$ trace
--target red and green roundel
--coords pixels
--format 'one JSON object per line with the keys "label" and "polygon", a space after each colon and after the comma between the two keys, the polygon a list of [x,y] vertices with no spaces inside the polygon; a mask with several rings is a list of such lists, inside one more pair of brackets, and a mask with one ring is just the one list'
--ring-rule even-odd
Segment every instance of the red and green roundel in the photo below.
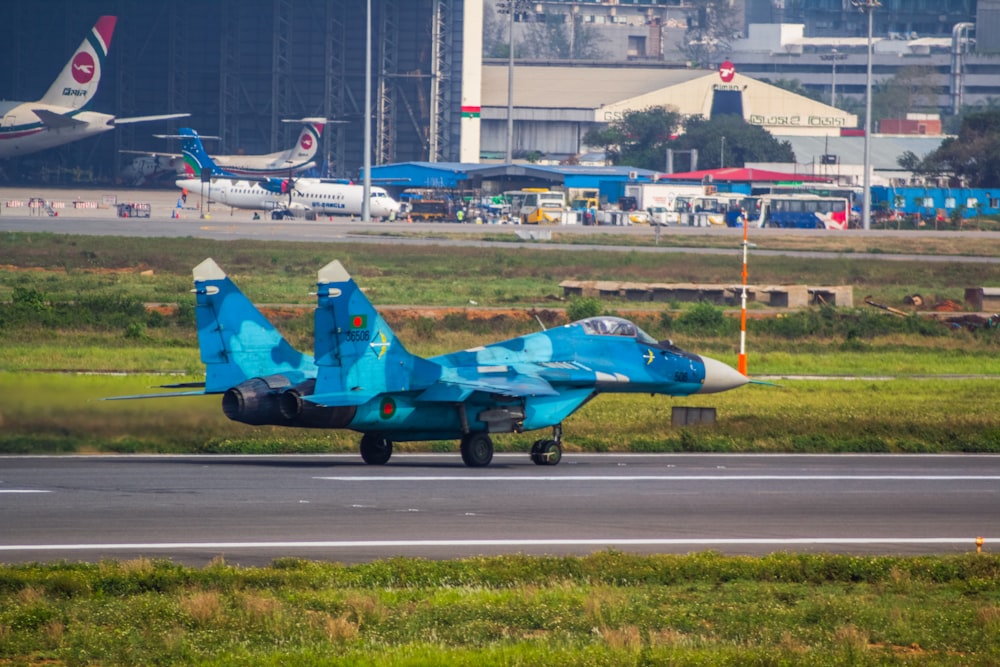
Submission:
{"label": "red and green roundel", "polygon": [[389,397],[386,397],[381,401],[379,413],[382,419],[390,419],[396,414],[396,404],[393,398]]}

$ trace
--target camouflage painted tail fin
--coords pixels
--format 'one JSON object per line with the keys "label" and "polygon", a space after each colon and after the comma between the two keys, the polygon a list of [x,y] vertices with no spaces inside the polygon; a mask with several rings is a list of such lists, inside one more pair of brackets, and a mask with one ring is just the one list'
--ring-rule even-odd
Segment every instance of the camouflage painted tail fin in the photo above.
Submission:
{"label": "camouflage painted tail fin", "polygon": [[408,352],[341,264],[336,259],[318,272],[318,305],[315,315],[315,355],[318,372],[314,401],[327,405],[344,405],[361,404],[379,393],[423,389],[434,383],[441,374],[440,366]]}
{"label": "camouflage painted tail fin", "polygon": [[315,366],[311,357],[295,350],[237,287],[212,259],[207,259],[193,269],[196,298],[196,314],[201,361],[206,365],[206,380],[205,393],[223,392],[251,378],[282,374],[294,383],[315,376]]}

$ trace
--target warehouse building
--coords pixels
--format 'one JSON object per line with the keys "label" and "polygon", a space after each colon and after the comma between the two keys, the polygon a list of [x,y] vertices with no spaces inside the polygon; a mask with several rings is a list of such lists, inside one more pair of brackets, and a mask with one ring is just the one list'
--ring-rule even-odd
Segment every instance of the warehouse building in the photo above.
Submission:
{"label": "warehouse building", "polygon": [[[709,118],[715,113],[737,113],[750,123],[779,135],[838,136],[842,129],[858,126],[855,115],[740,74],[730,63],[718,71],[643,67],[590,67],[517,65],[514,74],[514,155],[523,157],[531,151],[553,160],[566,159],[590,151],[582,140],[587,131],[620,119],[625,112],[661,106],[675,110],[684,116],[699,115]],[[490,63],[483,67],[481,147],[484,158],[502,159],[505,155],[507,131],[507,67]]]}

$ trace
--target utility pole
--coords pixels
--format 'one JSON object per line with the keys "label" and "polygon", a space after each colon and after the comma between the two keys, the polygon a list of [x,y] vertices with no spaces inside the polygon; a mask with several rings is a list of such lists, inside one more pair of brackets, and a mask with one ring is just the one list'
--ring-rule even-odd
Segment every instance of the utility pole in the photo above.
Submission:
{"label": "utility pole", "polygon": [[871,222],[871,142],[872,84],[872,70],[873,48],[872,38],[873,28],[873,14],[875,9],[881,6],[881,2],[877,0],[852,0],[852,6],[867,14],[867,54],[865,124],[864,133],[864,158],[862,226],[864,230],[869,230]]}
{"label": "utility pole", "polygon": [[507,122],[506,149],[505,162],[513,163],[513,142],[514,138],[513,121],[514,62],[515,48],[514,32],[515,14],[521,7],[523,0],[501,0],[497,8],[498,13],[507,13],[509,18],[508,29],[509,43],[508,66]]}

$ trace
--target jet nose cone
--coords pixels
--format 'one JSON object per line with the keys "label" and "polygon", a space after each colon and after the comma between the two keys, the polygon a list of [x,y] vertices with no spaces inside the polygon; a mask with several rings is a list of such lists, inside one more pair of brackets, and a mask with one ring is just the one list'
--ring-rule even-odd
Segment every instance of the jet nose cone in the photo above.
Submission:
{"label": "jet nose cone", "polygon": [[739,387],[749,383],[749,378],[727,364],[711,358],[702,356],[701,358],[705,368],[705,379],[703,385],[696,393],[701,394],[716,393],[725,391]]}

